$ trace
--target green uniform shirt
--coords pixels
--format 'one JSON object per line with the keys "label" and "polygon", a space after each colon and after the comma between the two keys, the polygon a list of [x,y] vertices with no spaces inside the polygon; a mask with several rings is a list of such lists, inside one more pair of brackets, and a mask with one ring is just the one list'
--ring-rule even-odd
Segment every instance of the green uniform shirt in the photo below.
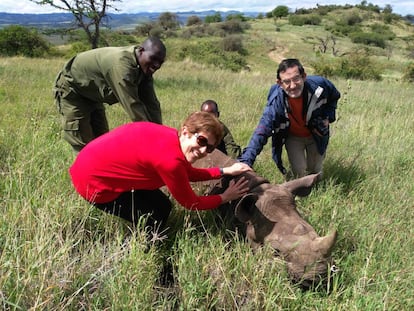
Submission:
{"label": "green uniform shirt", "polygon": [[161,124],[162,122],[160,103],[157,98],[153,86],[153,77],[145,76],[140,68],[135,55],[135,46],[128,47],[108,47],[90,50],[79,54],[67,62],[62,72],[63,77],[69,85],[77,94],[94,102],[98,102],[110,104],[120,103],[133,121],[141,121],[145,120]]}

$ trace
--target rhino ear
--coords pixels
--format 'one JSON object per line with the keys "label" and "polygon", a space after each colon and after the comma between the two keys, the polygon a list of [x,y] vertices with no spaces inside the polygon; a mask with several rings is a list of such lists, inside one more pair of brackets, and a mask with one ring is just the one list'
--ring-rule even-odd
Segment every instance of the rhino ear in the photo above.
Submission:
{"label": "rhino ear", "polygon": [[251,207],[253,205],[254,205],[258,198],[258,194],[251,193],[242,197],[235,207],[235,215],[241,222],[245,223],[250,220],[252,216]]}
{"label": "rhino ear", "polygon": [[304,197],[309,195],[313,187],[319,179],[320,173],[318,174],[314,174],[308,175],[304,177],[289,181],[282,184],[282,186],[286,187],[293,194],[299,196]]}

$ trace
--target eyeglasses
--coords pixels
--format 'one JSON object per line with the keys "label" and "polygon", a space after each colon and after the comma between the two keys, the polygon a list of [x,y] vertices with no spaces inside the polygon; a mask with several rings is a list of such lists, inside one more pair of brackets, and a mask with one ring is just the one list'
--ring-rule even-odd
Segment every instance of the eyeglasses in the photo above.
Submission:
{"label": "eyeglasses", "polygon": [[205,137],[197,133],[193,134],[195,135],[197,142],[197,144],[201,147],[207,147],[206,149],[207,153],[210,153],[214,151],[215,147],[216,146],[208,144],[208,139]]}
{"label": "eyeglasses", "polygon": [[290,79],[281,80],[281,84],[282,83],[286,86],[290,86],[293,81],[294,84],[298,84],[302,80],[302,76],[301,75],[297,75]]}

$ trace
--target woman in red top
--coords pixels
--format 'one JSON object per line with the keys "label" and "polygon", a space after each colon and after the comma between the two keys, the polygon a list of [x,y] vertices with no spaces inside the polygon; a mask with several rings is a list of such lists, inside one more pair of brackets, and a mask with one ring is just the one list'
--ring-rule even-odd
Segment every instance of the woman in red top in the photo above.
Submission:
{"label": "woman in red top", "polygon": [[140,216],[144,214],[150,214],[147,224],[152,230],[158,229],[164,225],[171,211],[171,202],[165,194],[159,188],[166,185],[169,191],[179,204],[190,210],[203,210],[216,208],[223,203],[239,198],[248,191],[247,180],[241,179],[236,183],[231,183],[229,187],[222,195],[197,196],[191,188],[190,182],[221,178],[222,174],[236,175],[252,169],[245,163],[236,163],[229,167],[221,168],[195,168],[191,164],[204,157],[215,148],[222,138],[223,132],[221,124],[212,114],[200,111],[190,114],[179,131],[169,127],[149,122],[135,122],[123,125],[95,139],[86,145],[79,153],[69,171],[74,186],[78,193],[89,202],[100,209],[125,219],[136,225]]}

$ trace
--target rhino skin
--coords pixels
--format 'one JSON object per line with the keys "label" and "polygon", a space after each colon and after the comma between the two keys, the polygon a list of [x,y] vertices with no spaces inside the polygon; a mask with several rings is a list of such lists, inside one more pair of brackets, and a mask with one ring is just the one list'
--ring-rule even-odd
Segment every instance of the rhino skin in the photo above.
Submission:
{"label": "rhino skin", "polygon": [[[227,219],[231,218],[238,223],[235,227],[240,227],[254,251],[265,244],[269,244],[286,263],[288,273],[293,282],[307,288],[325,279],[332,264],[331,251],[335,243],[337,235],[336,230],[332,230],[327,236],[320,237],[309,223],[304,220],[296,209],[295,196],[303,197],[309,195],[313,186],[318,180],[318,174],[309,175],[277,185],[272,184],[264,178],[251,171],[242,174],[236,177],[227,176],[220,179],[194,183],[194,187],[199,189],[202,194],[219,194],[225,191],[231,179],[238,179],[243,175],[248,181],[249,193],[240,199],[230,202],[219,207],[219,211],[224,212]],[[193,166],[200,167],[225,167],[230,166],[237,161],[216,150],[204,158],[197,161]]]}

